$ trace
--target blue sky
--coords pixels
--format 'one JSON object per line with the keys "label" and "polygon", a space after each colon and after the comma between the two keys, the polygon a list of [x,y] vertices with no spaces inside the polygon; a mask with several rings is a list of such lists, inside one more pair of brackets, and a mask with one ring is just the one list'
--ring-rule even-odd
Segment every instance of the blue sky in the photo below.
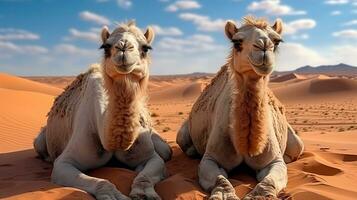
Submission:
{"label": "blue sky", "polygon": [[304,65],[336,64],[342,62],[357,66],[357,4],[357,0],[196,0],[24,0],[0,0],[0,72],[22,75],[74,75],[87,70],[89,63],[100,62],[102,52],[97,48],[100,46],[99,33],[102,26],[107,24],[112,30],[115,26],[115,22],[120,22],[131,19],[136,19],[138,26],[144,29],[149,25],[153,26],[156,31],[156,37],[153,45],[151,74],[177,74],[197,72],[215,72],[224,64],[225,58],[229,51],[229,41],[225,38],[223,29],[226,20],[231,19],[239,22],[243,16],[251,14],[260,17],[264,17],[273,22],[278,17],[283,19],[285,32],[284,37],[285,43],[281,45],[278,57],[277,70],[291,70]]}

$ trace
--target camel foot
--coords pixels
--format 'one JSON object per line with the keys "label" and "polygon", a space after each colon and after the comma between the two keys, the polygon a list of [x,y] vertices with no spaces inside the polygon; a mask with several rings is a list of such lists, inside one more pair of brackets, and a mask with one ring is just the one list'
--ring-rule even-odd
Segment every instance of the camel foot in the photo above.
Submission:
{"label": "camel foot", "polygon": [[213,189],[209,198],[209,200],[239,200],[239,197],[236,196],[235,191],[233,187],[229,181],[224,176],[220,175],[217,178],[215,186]]}
{"label": "camel foot", "polygon": [[114,184],[113,184],[108,181],[101,181],[98,185],[96,191],[94,195],[97,200],[129,200],[131,199],[127,197],[117,190]]}
{"label": "camel foot", "polygon": [[276,193],[275,189],[272,185],[261,182],[262,183],[258,183],[254,189],[243,198],[243,200],[277,200],[280,199],[276,197]]}
{"label": "camel foot", "polygon": [[154,187],[150,180],[144,177],[140,177],[135,180],[133,186],[132,184],[132,189],[129,195],[132,200],[161,200],[160,196],[155,192]]}

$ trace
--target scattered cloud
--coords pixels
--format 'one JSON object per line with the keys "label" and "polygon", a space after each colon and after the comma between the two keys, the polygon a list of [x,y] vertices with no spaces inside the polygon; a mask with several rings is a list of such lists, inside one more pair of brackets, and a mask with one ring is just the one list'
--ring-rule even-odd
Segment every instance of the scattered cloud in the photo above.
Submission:
{"label": "scattered cloud", "polygon": [[333,11],[329,14],[333,16],[340,15],[342,14],[341,11],[337,10]]}
{"label": "scattered cloud", "polygon": [[306,11],[300,10],[296,10],[293,8],[287,5],[283,5],[280,0],[263,0],[261,1],[254,1],[251,3],[249,5],[247,9],[249,11],[264,11],[265,14],[277,16],[284,15],[305,15],[306,13]]}
{"label": "scattered cloud", "polygon": [[201,6],[197,1],[193,0],[178,0],[171,4],[166,7],[166,11],[173,12],[175,12],[179,10],[185,10],[196,9],[201,8]]}
{"label": "scattered cloud", "polygon": [[83,56],[96,56],[97,54],[97,52],[95,50],[89,49],[80,48],[74,45],[70,44],[62,43],[64,44],[59,44],[54,47],[54,52],[57,54],[68,55],[76,57]]}
{"label": "scattered cloud", "polygon": [[345,23],[341,24],[344,26],[350,26],[357,25],[357,20],[353,20],[349,21]]}
{"label": "scattered cloud", "polygon": [[40,36],[34,33],[24,30],[20,29],[8,28],[0,28],[0,40],[36,40],[40,39]]}
{"label": "scattered cloud", "polygon": [[314,66],[323,64],[328,63],[326,59],[316,51],[305,46],[299,43],[293,43],[289,42],[291,43],[285,43],[281,44],[278,54],[277,63],[278,68],[275,70],[282,71],[291,70],[294,68],[303,66],[307,65],[311,65]]}
{"label": "scattered cloud", "polygon": [[326,0],[325,3],[325,4],[336,5],[346,4],[349,3],[349,0]]}
{"label": "scattered cloud", "polygon": [[151,25],[157,35],[170,36],[178,36],[183,35],[183,33],[179,28],[175,27],[169,27],[163,28],[165,27],[161,27],[158,25]]}
{"label": "scattered cloud", "polygon": [[333,36],[342,38],[347,39],[357,39],[357,29],[348,29],[344,30],[332,33]]}
{"label": "scattered cloud", "polygon": [[222,45],[216,44],[214,40],[211,36],[207,35],[200,34],[196,34],[185,38],[181,38],[165,37],[160,40],[157,45],[158,49],[163,51],[163,52],[168,50],[172,51],[189,53],[190,52],[205,52],[210,51],[217,50],[222,47]]}
{"label": "scattered cloud", "polygon": [[117,0],[117,2],[118,6],[124,9],[129,9],[132,5],[132,1],[130,0]]}
{"label": "scattered cloud", "polygon": [[224,26],[225,24],[225,20],[218,18],[220,19],[211,20],[210,17],[202,15],[200,15],[192,13],[182,13],[178,16],[183,20],[188,21],[190,21],[197,26],[197,29],[201,31],[223,31]]}
{"label": "scattered cloud", "polygon": [[86,21],[93,22],[100,25],[108,25],[110,24],[110,20],[104,16],[102,16],[98,14],[88,11],[82,11],[79,15],[81,19]]}
{"label": "scattered cloud", "polygon": [[316,21],[312,19],[299,19],[297,20],[296,20],[289,22],[285,24],[284,25],[283,33],[287,35],[292,35],[297,33],[301,30],[311,29],[315,27],[316,25]]}
{"label": "scattered cloud", "polygon": [[212,36],[201,34],[196,34],[190,36],[178,38],[170,37],[165,37],[158,41],[152,55],[153,64],[151,69],[153,74],[185,74],[195,72],[216,72],[226,61],[226,57],[231,49],[229,47],[217,43]]}
{"label": "scattered cloud", "polygon": [[309,39],[310,36],[309,35],[305,33],[306,34],[297,35],[293,35],[290,37],[294,40],[305,40]]}
{"label": "scattered cloud", "polygon": [[93,28],[88,31],[81,31],[74,28],[70,28],[72,29],[69,29],[70,36],[65,38],[65,40],[77,39],[82,40],[88,41],[96,43],[98,43],[100,40],[99,36],[100,30],[96,28]]}
{"label": "scattered cloud", "polygon": [[48,52],[48,49],[42,46],[34,45],[18,45],[11,42],[5,41],[0,41],[0,52],[5,53],[25,54],[29,54],[33,55],[38,54],[44,54]]}

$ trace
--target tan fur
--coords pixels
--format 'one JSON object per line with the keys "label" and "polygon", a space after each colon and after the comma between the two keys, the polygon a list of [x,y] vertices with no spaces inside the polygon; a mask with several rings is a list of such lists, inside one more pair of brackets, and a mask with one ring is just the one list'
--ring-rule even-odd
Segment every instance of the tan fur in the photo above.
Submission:
{"label": "tan fur", "polygon": [[232,72],[232,78],[235,83],[235,87],[233,93],[233,98],[231,118],[232,120],[233,132],[231,132],[231,138],[235,147],[240,153],[255,156],[260,154],[265,148],[267,141],[269,121],[268,120],[268,111],[269,113],[267,89],[268,78],[253,78],[249,76],[244,76],[236,72]]}
{"label": "tan fur", "polygon": [[244,23],[243,26],[250,25],[250,26],[254,26],[261,29],[266,29],[269,25],[269,24],[266,19],[260,18],[261,19],[257,18],[256,18],[252,16],[247,16],[243,18]]}
{"label": "tan fur", "polygon": [[[127,77],[115,81],[104,73],[103,75],[105,82],[105,87],[108,93],[108,112],[106,113],[105,134],[104,148],[111,151],[119,149],[124,150],[129,149],[137,137],[140,125],[140,113],[148,113],[146,106],[146,98],[145,93],[147,86],[147,76],[138,82],[131,80],[131,77]],[[150,118],[146,114],[145,119]]]}

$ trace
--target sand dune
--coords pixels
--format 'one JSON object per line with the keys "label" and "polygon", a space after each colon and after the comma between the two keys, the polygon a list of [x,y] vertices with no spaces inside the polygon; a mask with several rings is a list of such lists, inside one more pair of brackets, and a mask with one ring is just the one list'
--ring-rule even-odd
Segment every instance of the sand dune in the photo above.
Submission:
{"label": "sand dune", "polygon": [[[324,78],[316,77],[286,84],[286,81],[276,83],[278,87],[273,88],[277,94],[287,105],[288,119],[299,131],[306,145],[306,151],[300,160],[288,165],[289,182],[286,191],[287,195],[296,200],[317,199],[354,199],[357,195],[357,190],[355,186],[357,181],[357,124],[356,119],[357,113],[356,104],[343,104],[343,98],[356,96],[357,81],[353,80],[337,78]],[[77,189],[55,185],[50,182],[50,177],[52,165],[36,158],[36,154],[32,148],[32,142],[40,128],[44,124],[55,94],[61,90],[42,84],[7,75],[0,75],[0,82],[0,149],[0,199],[24,199],[28,200],[49,199],[94,199],[89,194]],[[154,79],[150,85],[150,109],[158,115],[153,117],[154,126],[169,143],[172,147],[174,154],[173,159],[166,164],[169,174],[168,178],[157,184],[156,189],[161,197],[165,200],[178,199],[195,199],[202,200],[206,197],[206,193],[202,191],[198,183],[197,173],[198,159],[191,159],[184,155],[174,140],[176,132],[190,110],[192,104],[207,82],[207,79],[203,80],[180,77],[180,79]],[[107,166],[87,173],[93,176],[110,179],[125,195],[129,193],[130,185],[136,173],[126,169]],[[238,195],[242,197],[253,188],[256,183],[254,176],[254,172],[243,166],[230,173],[230,179],[234,186]],[[334,104],[309,104],[315,102],[320,102],[327,99],[332,100]],[[315,130],[303,131],[306,126]],[[325,124],[321,130],[319,124]],[[334,113],[341,113],[337,117]]]}
{"label": "sand dune", "polygon": [[203,83],[198,82],[194,82],[192,83],[176,84],[169,87],[165,84],[160,90],[154,91],[150,94],[150,99],[155,102],[156,101],[164,102],[165,101],[169,101],[173,99],[178,100],[178,99],[182,99],[189,100],[195,98],[202,92],[203,88]]}
{"label": "sand dune", "polygon": [[296,80],[294,81],[299,80],[303,80],[308,79],[305,76],[294,73],[289,73],[289,74],[278,76],[272,79],[271,78],[271,82],[282,82]]}
{"label": "sand dune", "polygon": [[283,85],[281,87],[277,87],[273,88],[274,93],[278,96],[278,98],[284,102],[290,101],[288,102],[305,101],[322,101],[330,100],[332,101],[340,99],[340,100],[353,99],[357,98],[357,81],[352,79],[336,78],[316,77],[311,79],[310,79],[291,84]]}
{"label": "sand dune", "polygon": [[56,95],[61,94],[62,90],[56,87],[53,87],[46,84],[42,84],[34,81],[30,81],[30,80],[14,76],[9,75],[2,73],[0,73],[0,88],[16,90],[24,91],[37,92],[46,94],[51,95]]}

